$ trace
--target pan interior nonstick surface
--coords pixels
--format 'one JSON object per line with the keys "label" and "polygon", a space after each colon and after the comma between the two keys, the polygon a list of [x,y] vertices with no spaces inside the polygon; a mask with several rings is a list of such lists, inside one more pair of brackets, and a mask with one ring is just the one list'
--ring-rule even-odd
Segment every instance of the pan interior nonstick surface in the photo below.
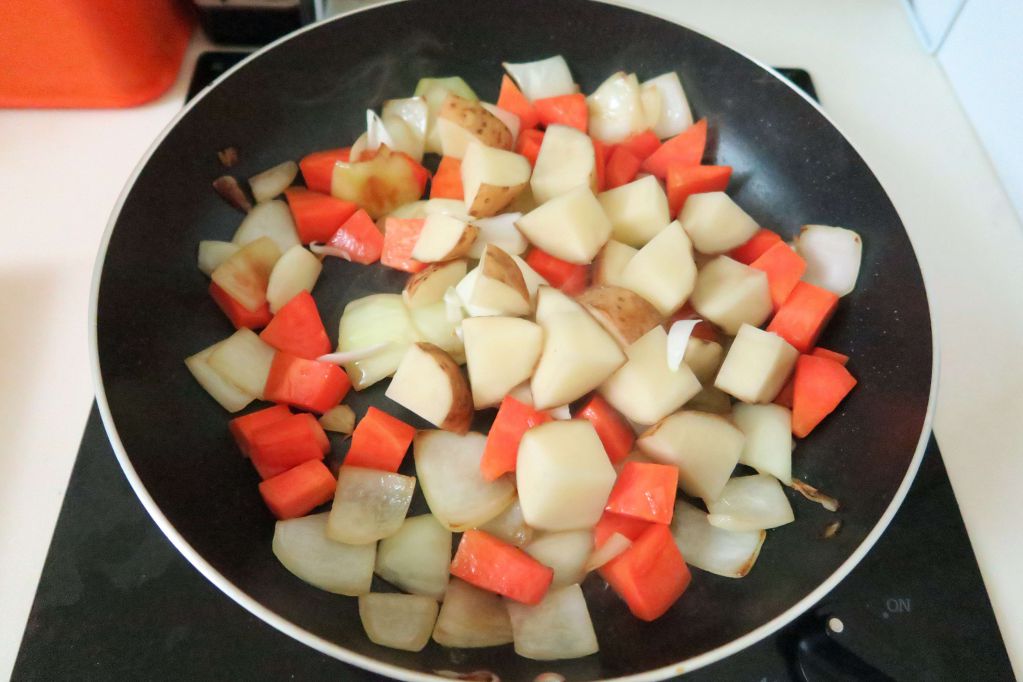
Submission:
{"label": "pan interior nonstick surface", "polygon": [[[727,644],[776,618],[822,584],[854,553],[885,512],[910,469],[927,413],[932,367],[930,320],[921,275],[907,236],[889,199],[858,154],[820,113],[788,85],[739,54],[678,25],[622,8],[579,0],[559,1],[557,13],[542,1],[447,0],[386,5],[316,26],[255,57],[198,100],[157,145],[124,199],[103,263],[97,303],[97,350],[105,400],[127,458],[156,506],[185,543],[248,597],[306,631],[344,649],[412,671],[490,669],[506,680],[527,680],[552,669],[574,680],[602,679],[672,666]],[[207,280],[195,267],[196,246],[200,239],[230,239],[241,217],[214,194],[209,182],[223,172],[215,152],[234,145],[242,160],[232,171],[241,178],[315,150],[343,146],[355,140],[365,124],[365,110],[410,94],[421,76],[461,75],[485,99],[496,100],[503,61],[527,61],[562,53],[586,93],[619,68],[637,72],[642,80],[675,69],[683,81],[695,115],[708,118],[711,134],[706,161],[735,167],[730,193],[758,222],[791,238],[802,224],[821,223],[852,227],[864,237],[863,263],[857,290],[843,300],[820,345],[847,353],[859,385],[838,411],[794,451],[794,474],[842,501],[837,516],[794,496],[796,522],[771,532],[751,575],[734,581],[694,570],[693,584],[671,612],[654,623],[638,622],[596,575],[583,584],[601,647],[600,654],[576,661],[541,663],[518,658],[510,648],[453,651],[431,644],[419,655],[381,648],[365,639],[354,600],[310,588],[284,570],[270,552],[274,521],[257,494],[257,475],[238,453],[226,429],[227,415],[195,384],[181,360],[234,331],[207,295]],[[395,271],[328,259],[314,294],[333,340],[346,302],[372,292],[399,291],[406,277]],[[359,415],[371,403],[412,419],[386,400],[380,385],[348,398]],[[829,540],[820,539],[824,526],[837,517],[843,530]],[[426,511],[419,495],[412,513]],[[410,457],[403,472],[414,473]],[[335,454],[347,448],[337,439]]]}

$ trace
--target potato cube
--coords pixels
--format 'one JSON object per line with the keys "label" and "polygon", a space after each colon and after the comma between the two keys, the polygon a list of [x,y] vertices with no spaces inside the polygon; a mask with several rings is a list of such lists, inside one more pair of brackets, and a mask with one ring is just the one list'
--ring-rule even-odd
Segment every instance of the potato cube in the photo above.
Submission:
{"label": "potato cube", "polygon": [[799,354],[797,350],[779,336],[745,323],[739,330],[718,373],[714,386],[747,403],[764,403],[773,401],[793,370]]}
{"label": "potato cube", "polygon": [[530,386],[537,409],[548,409],[572,402],[598,386],[625,362],[626,358],[613,338],[584,310],[569,312],[553,313],[538,320],[545,333],[542,355],[533,373]]}
{"label": "potato cube", "polygon": [[692,240],[696,250],[706,254],[720,254],[739,246],[749,240],[759,229],[758,223],[740,207],[724,192],[708,192],[693,195],[687,198],[679,215],[679,220]]}
{"label": "potato cube", "polygon": [[519,446],[516,476],[520,502],[525,520],[532,528],[554,531],[579,529],[591,527],[599,520],[616,477],[614,470],[592,424],[584,420],[551,421],[529,430],[523,436]]}
{"label": "potato cube", "polygon": [[694,309],[704,318],[718,325],[729,335],[735,335],[743,324],[758,326],[767,320],[773,310],[769,290],[767,277],[765,273],[723,256],[719,256],[706,264],[699,272],[690,301]]}
{"label": "potato cube", "polygon": [[720,344],[691,336],[688,340],[683,359],[703,386],[711,385],[724,359],[724,349]]}
{"label": "potato cube", "polygon": [[616,240],[635,247],[643,247],[671,221],[667,197],[656,177],[646,176],[632,182],[601,193],[598,198],[613,226],[613,236]]}
{"label": "potato cube", "polygon": [[540,326],[530,321],[513,317],[490,316],[463,319],[462,329],[468,371],[474,406],[478,409],[498,404],[508,392],[531,376],[540,356],[543,340],[543,331]]}
{"label": "potato cube", "polygon": [[594,284],[600,284],[618,286],[623,286],[621,276],[627,264],[637,252],[635,248],[611,239],[604,246],[598,254],[593,264],[593,278]]}
{"label": "potato cube", "polygon": [[470,215],[477,217],[493,216],[502,211],[527,185],[532,169],[527,159],[517,153],[485,146],[477,142],[472,142],[467,149],[461,165],[461,175],[466,206]]}
{"label": "potato cube", "polygon": [[664,227],[628,261],[621,274],[621,286],[636,292],[652,303],[662,315],[669,315],[682,306],[692,293],[697,280],[697,270],[690,241],[682,227],[675,221]]}
{"label": "potato cube", "polygon": [[745,435],[724,416],[702,412],[685,410],[669,416],[642,434],[636,442],[639,449],[653,459],[662,463],[675,465],[679,471],[679,486],[687,495],[714,500],[722,491],[737,463],[743,448]]}
{"label": "potato cube", "polygon": [[596,166],[594,149],[591,139],[584,133],[572,127],[561,125],[551,125],[546,129],[530,180],[530,185],[534,201],[541,204],[581,186],[587,187],[594,191],[596,186]]}
{"label": "potato cube", "polygon": [[611,236],[612,227],[600,204],[588,186],[580,186],[548,201],[516,221],[516,225],[531,243],[555,257],[577,264],[589,264]]}
{"label": "potato cube", "polygon": [[645,425],[651,425],[678,409],[701,390],[701,385],[689,367],[684,363],[676,370],[669,370],[667,362],[667,333],[658,325],[624,350],[629,360],[600,387],[600,392],[616,409],[633,422]]}

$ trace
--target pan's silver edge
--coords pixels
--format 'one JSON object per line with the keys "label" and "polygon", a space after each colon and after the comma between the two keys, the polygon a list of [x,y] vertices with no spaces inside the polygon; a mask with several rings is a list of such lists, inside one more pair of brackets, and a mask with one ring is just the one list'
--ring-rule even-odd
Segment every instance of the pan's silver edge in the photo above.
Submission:
{"label": "pan's silver edge", "polygon": [[[151,496],[132,465],[115,426],[103,384],[98,351],[97,316],[102,267],[114,228],[131,188],[155,151],[178,122],[217,85],[253,60],[279,45],[327,22],[319,22],[300,29],[271,43],[239,62],[198,93],[165,127],[146,151],[122,190],[109,219],[96,256],[90,294],[89,327],[90,363],[100,415],[115,454],[129,483],[151,517],[167,538],[196,569],[232,600],[279,631],[325,654],[346,662],[395,679],[423,681],[448,679],[399,667],[355,652],[328,641],[302,628],[262,605],[226,578],[202,557],[171,524]],[[727,644],[672,665],[615,679],[620,682],[653,682],[703,667],[732,655],[774,633],[795,619],[823,598],[850,573],[877,541],[890,523],[906,496],[918,470],[930,437],[936,402],[940,353],[936,333],[935,311],[928,296],[932,343],[932,372],[928,406],[920,438],[906,474],[892,501],[876,525],[848,559],[819,586],[787,610],[761,626]],[[851,140],[815,101],[772,68],[755,58],[715,40],[724,47],[731,49],[781,80],[810,104],[859,152]],[[615,0],[597,0],[603,3],[622,7],[688,28],[673,19]],[[381,6],[395,4],[404,0],[385,0],[372,5],[352,10],[326,20],[330,22]]]}

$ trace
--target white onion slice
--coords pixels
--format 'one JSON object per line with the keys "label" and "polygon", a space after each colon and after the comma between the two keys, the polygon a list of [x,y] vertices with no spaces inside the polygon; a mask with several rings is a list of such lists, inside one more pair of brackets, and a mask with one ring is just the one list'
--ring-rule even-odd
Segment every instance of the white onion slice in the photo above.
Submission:
{"label": "white onion slice", "polygon": [[340,365],[346,364],[371,357],[391,347],[393,343],[388,341],[350,351],[329,353],[318,357],[317,361]]}
{"label": "white onion slice", "polygon": [[320,589],[337,594],[355,596],[370,593],[376,550],[376,544],[352,545],[336,542],[326,537],[325,532],[329,512],[276,522],[272,546],[273,553],[286,569],[302,580]]}
{"label": "white onion slice", "polygon": [[229,412],[238,412],[254,400],[255,396],[244,391],[214,369],[209,365],[208,360],[212,353],[225,341],[221,341],[189,357],[184,361],[187,367],[201,387],[225,409]]}
{"label": "white onion slice", "polygon": [[635,133],[639,133],[646,129],[646,116],[640,94],[640,88],[636,75],[617,72],[600,85],[587,99],[589,115],[589,134],[599,140],[609,143],[618,143]]}
{"label": "white onion slice", "polygon": [[791,411],[782,406],[773,404],[747,404],[739,402],[734,406],[732,416],[734,422],[746,436],[739,462],[755,468],[759,473],[772,475],[787,486],[791,480],[791,466],[792,454]]}
{"label": "white onion slice", "polygon": [[208,276],[212,275],[212,273],[217,267],[240,249],[238,245],[232,242],[217,241],[211,240],[203,240],[199,242],[197,262],[199,270]]}
{"label": "white onion slice", "polygon": [[410,309],[413,325],[421,340],[437,346],[448,354],[459,364],[465,364],[464,345],[461,336],[461,328],[460,321],[454,322],[449,319],[447,305],[442,300],[435,303]]}
{"label": "white onion slice", "polygon": [[391,343],[389,347],[373,351],[372,355],[345,363],[345,368],[356,390],[361,390],[394,373],[410,344],[420,339],[401,295],[397,294],[374,294],[348,303],[339,322],[338,339],[338,352],[360,351],[384,343]]}
{"label": "white onion slice", "polygon": [[368,142],[368,132],[364,132],[356,139],[351,148],[349,154],[349,163],[355,163],[361,160],[363,153],[367,150]]}
{"label": "white onion slice", "polygon": [[503,63],[503,67],[515,81],[519,88],[526,98],[532,101],[556,96],[572,94],[578,90],[569,70],[567,63],[560,54],[546,59],[524,63]]}
{"label": "white onion slice", "polygon": [[802,229],[795,245],[797,253],[806,261],[806,270],[803,277],[804,281],[828,290],[841,297],[846,295],[854,289],[859,273],[862,255],[862,240],[856,232],[844,228],[819,225],[806,225]]}
{"label": "white onion slice", "polygon": [[654,132],[659,138],[664,139],[677,135],[693,124],[693,119],[689,104],[678,76],[675,72],[668,72],[642,83],[642,89],[656,89],[660,96],[660,114],[653,128]]}
{"label": "white onion slice", "polygon": [[504,541],[519,547],[523,546],[531,540],[534,530],[526,524],[518,498],[516,497],[508,507],[497,516],[481,526],[480,529]]}
{"label": "white onion slice", "polygon": [[640,94],[647,126],[651,130],[655,128],[661,116],[662,102],[662,97],[659,90],[653,86],[646,86],[641,88]]}
{"label": "white onion slice", "polygon": [[755,563],[766,536],[765,530],[729,531],[712,525],[708,522],[706,513],[680,499],[676,504],[671,525],[672,534],[679,549],[688,564],[723,577],[740,578],[748,574]]}
{"label": "white onion slice", "polygon": [[233,237],[232,241],[239,246],[244,246],[262,237],[267,237],[274,241],[282,254],[300,242],[290,210],[287,204],[278,200],[273,200],[258,204],[248,213],[239,226]]}
{"label": "white onion slice", "polygon": [[243,391],[262,400],[265,385],[276,351],[250,329],[243,328],[238,330],[231,336],[214,346],[206,361],[215,372]]}
{"label": "white onion slice", "polygon": [[402,650],[417,652],[425,647],[433,630],[439,608],[438,603],[433,599],[425,596],[390,593],[371,593],[359,597],[359,615],[368,638],[376,644]]}
{"label": "white onion slice", "polygon": [[275,198],[291,185],[297,175],[299,168],[295,162],[288,160],[249,178],[248,182],[253,196],[257,203],[262,203]]}
{"label": "white onion slice", "polygon": [[514,223],[523,216],[520,212],[502,214],[487,218],[471,220],[472,224],[478,229],[477,237],[468,251],[468,257],[475,259],[480,259],[487,244],[493,244],[510,255],[519,255],[525,252],[529,245],[527,240],[517,228]]}
{"label": "white onion slice", "polygon": [[394,141],[387,129],[381,117],[369,108],[366,113],[367,128],[366,151],[375,151],[383,145],[394,149]]}
{"label": "white onion slice", "polygon": [[326,412],[320,417],[318,421],[325,430],[345,434],[351,434],[354,428],[356,418],[354,412],[350,406],[346,405],[337,405]]}
{"label": "white onion slice", "polygon": [[416,478],[385,471],[352,466],[342,466],[339,471],[333,505],[329,515],[326,530],[327,536],[333,540],[350,544],[367,544],[391,536],[400,529],[405,518],[416,484]]}
{"label": "white onion slice", "polygon": [[515,496],[515,487],[508,475],[489,482],[480,474],[480,465],[486,440],[483,434],[472,432],[462,435],[440,430],[419,431],[414,441],[414,456],[417,476],[427,502],[436,519],[450,530],[458,532],[483,525],[504,511]]}
{"label": "white onion slice", "polygon": [[299,244],[285,252],[276,262],[269,276],[266,295],[270,310],[275,313],[296,295],[303,291],[309,292],[313,289],[322,270],[322,264],[316,256]]}
{"label": "white onion slice", "polygon": [[309,246],[309,250],[313,253],[319,256],[328,256],[341,258],[347,261],[351,262],[351,256],[344,250],[317,242],[310,242]]}
{"label": "white onion slice", "polygon": [[587,573],[598,569],[628,549],[633,542],[628,538],[621,534],[616,532],[609,537],[602,545],[594,550],[587,561],[584,568]]}
{"label": "white onion slice", "polygon": [[549,660],[579,658],[595,653],[600,650],[582,591],[578,583],[555,590],[550,590],[539,604],[531,606],[511,601],[506,602],[512,626],[515,652],[521,656],[536,660]]}
{"label": "white onion slice", "polygon": [[405,121],[399,118],[391,116],[383,118],[384,127],[392,142],[388,147],[393,150],[403,152],[417,162],[421,162],[424,154],[424,140],[413,131]]}
{"label": "white onion slice", "polygon": [[397,532],[379,542],[376,559],[376,573],[385,580],[405,591],[441,600],[448,584],[452,545],[452,534],[429,514],[407,518]]}
{"label": "white onion slice", "polygon": [[787,524],[794,520],[794,515],[790,504],[778,480],[771,476],[763,474],[738,477],[730,479],[716,500],[705,500],[709,511],[708,522],[717,527],[734,531],[742,531],[768,529]]}
{"label": "white onion slice", "polygon": [[485,102],[481,102],[481,106],[501,121],[508,129],[511,134],[512,140],[512,146],[513,150],[521,128],[521,120],[517,115],[493,104]]}
{"label": "white onion slice", "polygon": [[453,577],[447,587],[433,633],[433,639],[443,646],[458,648],[474,648],[496,646],[511,643],[513,639],[510,620],[504,602],[499,595],[483,590]]}
{"label": "white onion slice", "polygon": [[668,369],[674,372],[679,370],[684,358],[688,345],[689,339],[694,329],[702,321],[698,319],[691,320],[679,320],[674,322],[670,328],[667,337],[667,353],[666,353]]}
{"label": "white onion slice", "polygon": [[421,139],[425,139],[427,132],[429,109],[425,98],[420,96],[400,99],[389,100],[384,103],[381,116],[385,122],[391,117],[401,119]]}
{"label": "white onion slice", "polygon": [[586,576],[585,565],[593,550],[593,532],[590,529],[541,533],[522,549],[541,563],[553,569],[554,573],[552,588],[578,583]]}

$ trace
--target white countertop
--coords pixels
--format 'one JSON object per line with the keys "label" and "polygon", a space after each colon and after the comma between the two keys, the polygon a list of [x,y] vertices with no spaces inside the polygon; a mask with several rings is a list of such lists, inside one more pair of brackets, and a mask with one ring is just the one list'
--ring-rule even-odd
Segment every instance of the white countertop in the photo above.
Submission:
{"label": "white countertop", "polygon": [[[1019,542],[1023,503],[1023,316],[1023,229],[936,61],[921,49],[901,5],[893,0],[823,3],[806,0],[720,0],[714,3],[679,3],[673,0],[646,0],[633,3],[686,24],[772,65],[804,67],[811,72],[825,109],[871,165],[900,212],[920,258],[937,318],[942,372],[935,431],[1017,675],[1023,677],[1023,542]],[[0,287],[7,292],[0,316],[0,571],[0,680],[10,674],[93,395],[87,343],[87,306],[94,257],[110,212],[128,176],[153,139],[180,108],[200,39],[193,44],[178,83],[156,103],[124,111],[0,111],[0,187],[4,188],[3,247],[0,251]]]}

